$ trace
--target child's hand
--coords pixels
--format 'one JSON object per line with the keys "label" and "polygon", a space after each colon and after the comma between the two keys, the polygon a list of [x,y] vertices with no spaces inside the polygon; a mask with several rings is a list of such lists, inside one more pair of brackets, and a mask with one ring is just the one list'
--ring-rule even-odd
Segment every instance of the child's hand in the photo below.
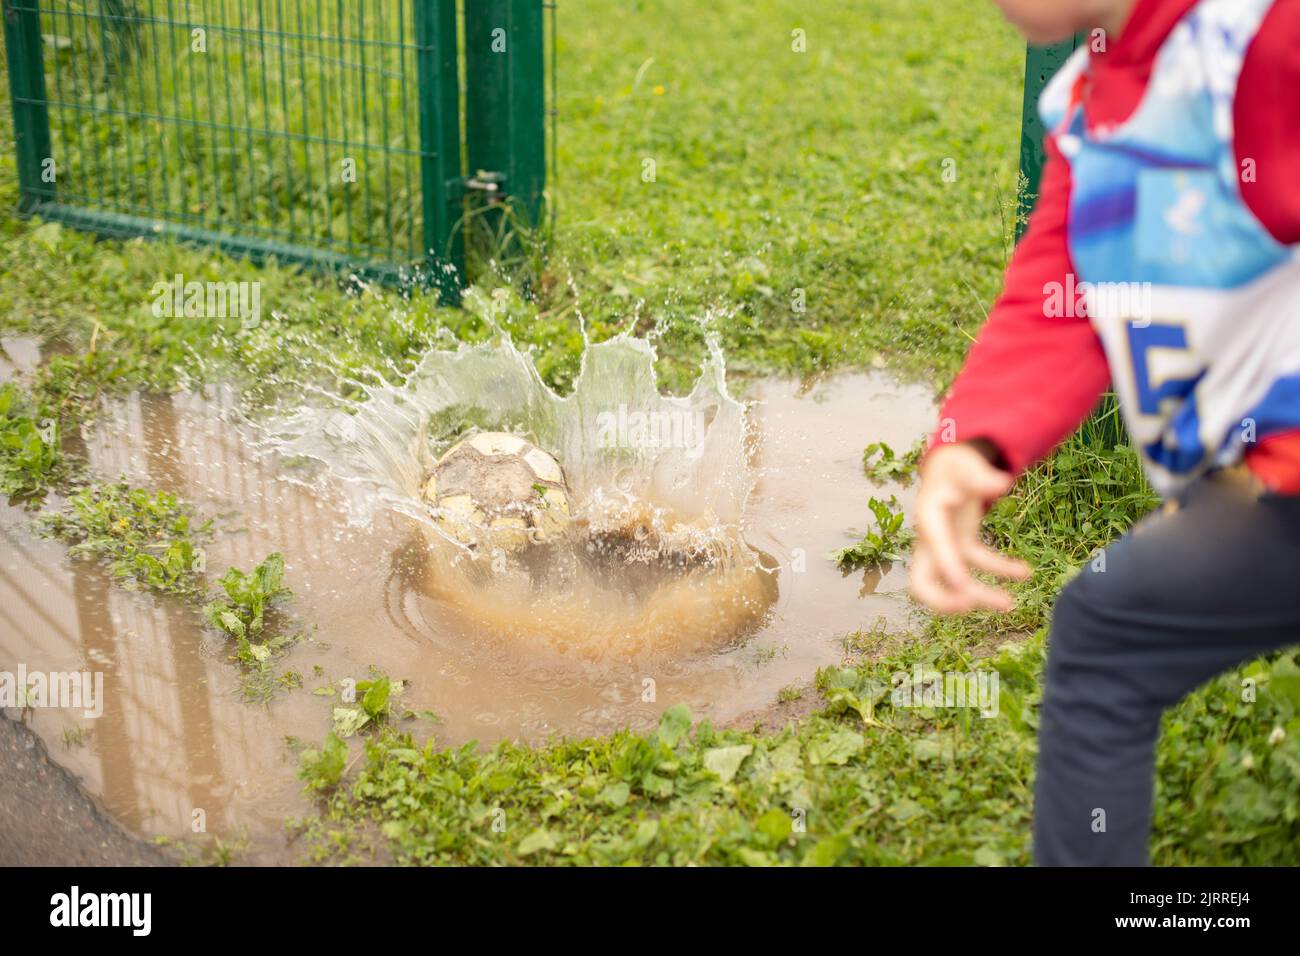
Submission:
{"label": "child's hand", "polygon": [[1006,612],[1014,607],[1010,594],[976,580],[971,573],[972,567],[1006,578],[1020,580],[1030,575],[1029,565],[985,547],[978,538],[979,526],[990,502],[1007,492],[1013,484],[1012,476],[990,464],[983,454],[968,444],[958,443],[934,448],[924,459],[921,470],[921,482],[915,509],[916,539],[911,570],[911,592],[914,598],[939,613],[962,613],[983,607]]}

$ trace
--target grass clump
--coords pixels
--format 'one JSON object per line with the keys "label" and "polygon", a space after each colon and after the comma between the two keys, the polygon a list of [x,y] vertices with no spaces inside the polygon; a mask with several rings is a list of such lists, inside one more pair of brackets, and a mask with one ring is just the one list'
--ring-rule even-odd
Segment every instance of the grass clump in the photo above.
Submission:
{"label": "grass clump", "polygon": [[204,557],[199,542],[210,535],[210,522],[197,523],[189,508],[168,492],[133,488],[123,481],[90,485],[70,494],[64,510],[41,514],[37,526],[45,533],[69,544],[72,555],[96,557],[106,560],[112,575],[128,586],[148,588],[157,592],[191,596],[201,592]]}
{"label": "grass clump", "polygon": [[905,517],[896,498],[892,495],[888,502],[874,497],[869,499],[868,506],[876,520],[876,529],[865,533],[857,543],[835,552],[831,557],[839,569],[846,573],[859,568],[871,568],[886,562],[901,560],[914,538],[914,533],[904,526]]}
{"label": "grass clump", "polygon": [[57,422],[39,408],[26,393],[13,383],[5,383],[0,389],[0,496],[10,499],[37,501],[42,498],[48,486],[63,477],[67,463],[59,447]]}
{"label": "grass clump", "polygon": [[910,449],[899,457],[891,446],[884,442],[871,443],[863,450],[863,470],[871,480],[880,483],[891,481],[907,482],[913,479],[926,446],[925,439],[921,438],[916,441]]}
{"label": "grass clump", "polygon": [[277,688],[301,686],[301,677],[292,671],[276,676],[275,663],[284,650],[298,640],[298,634],[267,630],[267,613],[292,596],[292,591],[283,584],[284,558],[279,552],[269,555],[249,573],[231,566],[218,582],[221,592],[202,607],[202,614],[212,627],[236,641],[236,650],[233,659],[241,666],[241,688],[246,699],[262,702],[269,700]]}
{"label": "grass clump", "polygon": [[255,660],[265,659],[266,652],[253,654],[253,642],[262,638],[267,610],[275,603],[291,596],[292,592],[283,585],[284,558],[279,552],[268,555],[252,572],[244,572],[232,566],[218,582],[225,595],[204,604],[203,613],[211,625],[236,639],[239,644],[241,659],[246,655]]}
{"label": "grass clump", "polygon": [[300,778],[304,781],[309,791],[318,792],[328,792],[339,786],[348,761],[349,753],[346,743],[335,733],[330,731],[320,749],[309,748],[303,751],[301,758]]}
{"label": "grass clump", "polygon": [[394,680],[385,675],[376,673],[371,678],[356,682],[352,690],[355,706],[334,707],[332,714],[334,733],[341,737],[355,736],[364,729],[382,726],[390,721],[395,703],[405,688],[404,681]]}
{"label": "grass clump", "polygon": [[[198,521],[191,508],[169,493],[135,488],[123,481],[88,485],[69,494],[64,510],[42,512],[37,519],[38,531],[67,543],[72,556],[104,560],[115,579],[127,587],[171,595],[195,604],[207,594],[205,553],[201,544],[212,536],[211,521]],[[214,629],[236,640],[234,659],[241,667],[241,689],[248,700],[266,702],[277,689],[301,685],[301,678],[292,672],[277,676],[274,663],[279,654],[297,639],[297,635],[267,628],[267,612],[292,594],[283,584],[284,559],[274,552],[249,573],[230,567],[219,580],[220,593],[200,608],[204,618]]]}

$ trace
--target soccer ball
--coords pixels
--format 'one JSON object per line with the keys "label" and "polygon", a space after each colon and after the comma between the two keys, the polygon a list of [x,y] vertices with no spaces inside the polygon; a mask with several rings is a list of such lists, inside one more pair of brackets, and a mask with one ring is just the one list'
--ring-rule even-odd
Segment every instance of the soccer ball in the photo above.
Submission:
{"label": "soccer ball", "polygon": [[483,432],[453,446],[438,460],[423,489],[423,498],[430,507],[435,522],[447,536],[471,549],[517,553],[532,545],[555,543],[568,527],[573,508],[562,468],[554,457],[522,438],[507,433]]}

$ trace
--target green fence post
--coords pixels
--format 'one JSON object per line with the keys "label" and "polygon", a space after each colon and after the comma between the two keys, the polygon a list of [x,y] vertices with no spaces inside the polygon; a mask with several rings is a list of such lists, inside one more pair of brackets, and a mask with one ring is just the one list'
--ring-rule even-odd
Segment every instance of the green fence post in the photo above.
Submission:
{"label": "green fence post", "polygon": [[1039,96],[1049,80],[1081,42],[1077,38],[1046,46],[1027,46],[1019,159],[1020,179],[1018,184],[1016,238],[1020,238],[1027,224],[1027,219],[1037,197],[1045,155],[1043,141],[1045,133],[1037,109]]}
{"label": "green fence post", "polygon": [[42,202],[53,198],[54,184],[42,180],[44,162],[52,158],[48,112],[46,102],[42,41],[38,0],[3,0],[4,29],[15,136],[16,153],[20,190],[19,211],[28,214]]}
{"label": "green fence post", "polygon": [[466,109],[466,143],[471,186],[492,183],[491,173],[499,177],[499,191],[510,199],[513,211],[527,228],[541,225],[545,176],[545,98],[543,0],[476,0],[465,5]]}
{"label": "green fence post", "polygon": [[461,178],[456,4],[454,0],[415,0],[422,198],[424,251],[427,265],[444,301],[449,304],[458,304],[465,272],[462,235]]}

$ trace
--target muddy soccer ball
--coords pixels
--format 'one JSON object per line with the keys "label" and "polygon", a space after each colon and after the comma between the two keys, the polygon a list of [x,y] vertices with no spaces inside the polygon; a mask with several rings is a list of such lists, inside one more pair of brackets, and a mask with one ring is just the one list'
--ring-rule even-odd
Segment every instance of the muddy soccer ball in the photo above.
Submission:
{"label": "muddy soccer ball", "polygon": [[422,492],[440,528],[450,537],[471,548],[519,552],[531,545],[553,543],[567,527],[573,509],[561,465],[548,453],[516,435],[485,431],[455,445],[438,460]]}

